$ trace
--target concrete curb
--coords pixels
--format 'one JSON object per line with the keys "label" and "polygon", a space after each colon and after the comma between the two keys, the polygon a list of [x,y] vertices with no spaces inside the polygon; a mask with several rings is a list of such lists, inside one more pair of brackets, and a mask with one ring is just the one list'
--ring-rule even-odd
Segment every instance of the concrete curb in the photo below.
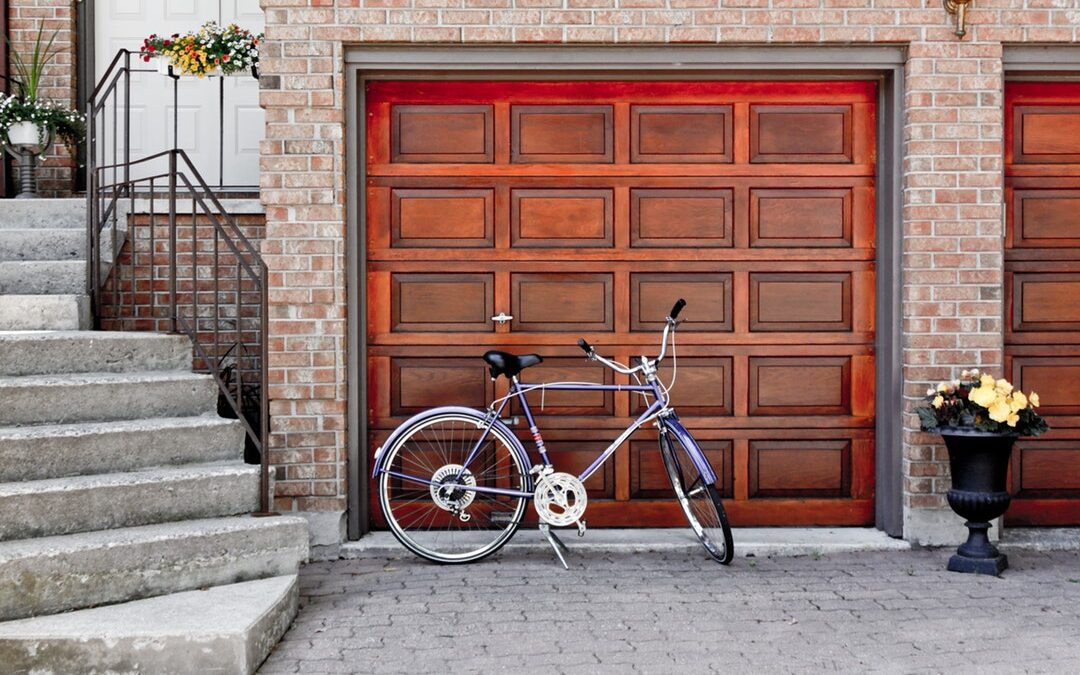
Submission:
{"label": "concrete curb", "polygon": [[[733,532],[736,557],[789,557],[877,551],[903,551],[912,548],[908,542],[890,537],[880,531],[868,528],[736,528]],[[571,555],[623,554],[647,552],[676,552],[697,553],[703,549],[689,528],[653,529],[592,529],[582,539],[573,535],[573,530],[560,531],[560,535],[570,550]],[[341,544],[340,558],[400,558],[413,556],[388,532],[378,532],[367,535],[359,540]],[[502,550],[547,549],[548,545],[535,528],[522,528]]]}

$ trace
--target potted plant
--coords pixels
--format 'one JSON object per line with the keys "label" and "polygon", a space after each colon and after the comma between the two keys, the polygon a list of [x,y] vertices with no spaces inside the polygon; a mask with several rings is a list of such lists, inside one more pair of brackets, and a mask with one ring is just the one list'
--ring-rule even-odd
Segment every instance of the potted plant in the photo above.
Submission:
{"label": "potted plant", "polygon": [[85,134],[84,116],[60,103],[40,98],[39,94],[44,70],[59,51],[54,47],[57,31],[46,39],[43,23],[39,28],[31,54],[26,58],[15,49],[11,50],[11,62],[18,86],[17,93],[12,95],[0,94],[0,140],[10,153],[20,160],[20,197],[35,197],[36,180],[34,174],[37,156],[46,152],[54,139],[59,139],[74,157]]}
{"label": "potted plant", "polygon": [[183,35],[176,33],[166,37],[153,34],[145,39],[140,50],[140,57],[146,62],[156,59],[158,70],[164,74],[187,75],[202,77],[252,72],[258,66],[258,46],[262,39],[262,34],[254,34],[234,24],[222,26],[210,20],[196,30]]}
{"label": "potted plant", "polygon": [[942,383],[927,390],[925,403],[916,408],[923,431],[940,433],[948,450],[953,487],[947,494],[947,500],[953,510],[966,520],[969,536],[950,559],[948,569],[952,571],[997,575],[1008,567],[1007,559],[988,539],[990,521],[1004,514],[1010,503],[1006,482],[1011,451],[1016,439],[1022,436],[1037,436],[1049,429],[1046,422],[1035,410],[1039,405],[1038,393],[1032,392],[1026,395],[1005,380],[975,370],[961,372],[961,379]]}

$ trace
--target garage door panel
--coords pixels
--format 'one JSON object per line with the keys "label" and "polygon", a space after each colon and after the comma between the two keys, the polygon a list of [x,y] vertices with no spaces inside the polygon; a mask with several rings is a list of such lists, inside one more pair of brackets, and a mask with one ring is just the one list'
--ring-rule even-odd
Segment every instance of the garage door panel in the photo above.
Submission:
{"label": "garage door panel", "polygon": [[439,405],[444,405],[446,401],[454,401],[464,406],[483,407],[489,401],[493,391],[483,361],[475,358],[428,358],[405,357],[390,359],[389,397],[391,414],[397,416],[411,415]]}
{"label": "garage door panel", "polygon": [[631,163],[730,163],[733,159],[732,106],[656,106],[634,105],[631,109]]}
{"label": "garage door panel", "polygon": [[750,330],[756,332],[801,331],[852,331],[852,275],[848,273],[755,273],[749,276]]}
{"label": "garage door panel", "polygon": [[1080,472],[1075,471],[1075,467],[1080,464],[1080,440],[1067,440],[1031,442],[1023,441],[1018,443],[1016,449],[1019,453],[1019,480],[1014,479],[1014,486],[1021,492],[1044,498],[1061,497],[1080,498]]}
{"label": "garage door panel", "polygon": [[1012,275],[1013,309],[1012,326],[1014,331],[1059,331],[1074,332],[1080,330],[1080,303],[1075,303],[1075,298],[1080,297],[1080,271],[1069,273],[1016,273]]}
{"label": "garage door panel", "polygon": [[629,224],[631,247],[731,247],[733,243],[733,190],[728,188],[632,188],[630,192],[631,211]]}
{"label": "garage door panel", "polygon": [[494,246],[495,216],[495,191],[491,189],[421,189],[399,188],[391,190],[391,246],[397,248],[481,248]]}
{"label": "garage door panel", "polygon": [[472,163],[491,163],[494,159],[494,140],[493,105],[454,106],[446,105],[395,105],[392,110],[391,137],[392,149],[391,160],[400,163],[431,163],[435,162]]}
{"label": "garage door panel", "polygon": [[614,157],[613,107],[609,105],[597,106],[541,106],[515,105],[511,108],[511,163],[611,163]]}
{"label": "garage door panel", "polygon": [[[607,443],[600,441],[589,442],[552,440],[546,443],[549,458],[560,470],[579,476],[607,447]],[[585,481],[587,496],[591,499],[614,499],[615,493],[614,462],[609,461]]]}
{"label": "garage door panel", "polygon": [[[614,392],[606,391],[538,391],[527,394],[536,415],[614,415]],[[521,381],[526,384],[553,382],[586,382],[598,384],[613,384],[613,373],[608,369],[598,368],[593,364],[581,358],[546,358],[542,364],[530,368],[522,374]]]}
{"label": "garage door panel", "polygon": [[1035,391],[1039,393],[1041,406],[1039,412],[1044,415],[1080,415],[1080,353],[1073,356],[1023,356],[1014,354],[1011,359],[1011,383],[1026,392]]}
{"label": "garage door panel", "polygon": [[847,415],[851,413],[851,359],[847,357],[802,357],[798,358],[750,357],[749,364],[748,410],[750,415],[803,415],[818,414]]}
{"label": "garage door panel", "polygon": [[513,247],[566,248],[611,247],[613,243],[613,205],[614,195],[612,190],[590,189],[511,189],[510,239]]}
{"label": "garage door panel", "polygon": [[[630,442],[630,472],[631,476],[630,491],[631,498],[649,498],[672,499],[672,489],[660,451],[658,441],[654,440]],[[731,440],[710,440],[700,442],[701,447],[717,475],[716,487],[722,498],[730,498],[734,496],[733,481],[733,444]]]}
{"label": "garage door panel", "polygon": [[752,105],[750,109],[750,161],[754,163],[849,163],[853,161],[852,150],[851,106],[818,106]]}
{"label": "garage door panel", "polygon": [[[368,338],[372,442],[429,402],[479,404],[506,393],[506,382],[491,383],[480,355],[490,348],[543,355],[545,361],[522,374],[523,383],[559,381],[630,382],[582,358],[573,341],[582,335],[602,353],[627,363],[655,351],[665,315],[679,296],[689,301],[679,333],[677,377],[671,352],[659,370],[677,408],[718,472],[718,487],[740,524],[865,524],[873,521],[875,117],[876,84],[869,82],[470,82],[370,82],[367,87]],[[527,395],[558,469],[579,473],[647,404],[632,392],[531,392]],[[650,428],[638,432],[590,482],[590,525],[682,525]],[[417,131],[460,126],[455,139],[411,138]],[[520,420],[513,430],[529,448],[531,437]],[[491,320],[501,312],[513,318],[504,324]]]}
{"label": "garage door panel", "polygon": [[683,297],[693,309],[693,320],[683,325],[684,332],[727,332],[733,330],[733,276],[730,272],[713,274],[698,272],[674,273],[630,273],[630,330],[635,331],[659,332],[663,330],[667,316],[675,299]]}
{"label": "garage door panel", "polygon": [[749,494],[750,498],[783,497],[850,497],[851,463],[851,441],[847,439],[832,440],[754,440],[749,443]]}
{"label": "garage door panel", "polygon": [[610,332],[614,330],[613,294],[614,278],[612,274],[553,273],[533,273],[511,274],[510,278],[512,311],[514,318],[511,324],[512,330],[518,332]]}
{"label": "garage door panel", "polygon": [[754,247],[852,247],[853,203],[853,194],[851,189],[750,189],[750,245]]}
{"label": "garage door panel", "polygon": [[1039,106],[1017,105],[1013,107],[1014,159],[1016,163],[1066,164],[1080,163],[1080,106],[1069,105]]}
{"label": "garage door panel", "polygon": [[1080,247],[1080,222],[1076,217],[1080,210],[1080,188],[1074,189],[1015,189],[1010,192],[1011,203],[1010,216],[1013,221],[1013,247]]}
{"label": "garage door panel", "polygon": [[[672,400],[678,401],[678,411],[684,416],[728,416],[733,414],[732,388],[734,367],[732,357],[692,357],[684,356],[677,359],[677,372],[674,385],[671,390]],[[672,381],[673,360],[669,360],[661,365],[658,372],[661,381],[667,385]],[[652,401],[646,402],[641,396],[631,396],[631,409],[633,414],[641,414]]]}
{"label": "garage door panel", "polygon": [[490,319],[494,304],[494,274],[439,274],[401,273],[391,275],[391,323],[393,332],[488,332],[492,330]]}

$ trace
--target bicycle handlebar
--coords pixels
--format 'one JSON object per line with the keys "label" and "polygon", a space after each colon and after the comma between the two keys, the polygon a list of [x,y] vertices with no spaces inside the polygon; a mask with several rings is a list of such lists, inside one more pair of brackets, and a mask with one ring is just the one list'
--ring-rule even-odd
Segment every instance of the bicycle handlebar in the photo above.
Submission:
{"label": "bicycle handlebar", "polygon": [[677,319],[679,314],[686,305],[685,299],[679,298],[673,306],[669,314],[669,319]]}
{"label": "bicycle handlebar", "polygon": [[589,343],[583,338],[579,338],[577,342],[578,346],[588,355],[590,355],[593,353],[593,349]]}
{"label": "bicycle handlebar", "polygon": [[[617,372],[627,375],[631,375],[644,369],[645,363],[632,368],[626,368],[596,353],[593,347],[583,338],[579,338],[577,344],[586,354],[588,359],[597,361]],[[655,367],[665,358],[669,334],[678,324],[677,317],[687,303],[684,299],[680,298],[676,302],[666,320],[662,338],[660,355],[650,364]],[[642,356],[643,361],[647,360]]]}

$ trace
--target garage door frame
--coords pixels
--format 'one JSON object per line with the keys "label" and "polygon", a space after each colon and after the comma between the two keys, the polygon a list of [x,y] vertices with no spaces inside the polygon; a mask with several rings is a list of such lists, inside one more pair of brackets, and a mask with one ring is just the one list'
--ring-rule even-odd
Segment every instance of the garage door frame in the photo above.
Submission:
{"label": "garage door frame", "polygon": [[366,279],[365,194],[365,166],[364,105],[364,82],[370,79],[446,78],[507,79],[688,79],[871,79],[879,82],[877,226],[876,392],[876,527],[895,537],[902,535],[902,382],[900,301],[902,284],[901,256],[902,246],[901,180],[904,49],[895,47],[579,47],[562,45],[530,47],[488,47],[358,46],[346,49],[346,126],[345,135],[346,161],[347,347],[348,537],[355,540],[366,532],[369,521],[367,422],[367,301],[362,280]]}

